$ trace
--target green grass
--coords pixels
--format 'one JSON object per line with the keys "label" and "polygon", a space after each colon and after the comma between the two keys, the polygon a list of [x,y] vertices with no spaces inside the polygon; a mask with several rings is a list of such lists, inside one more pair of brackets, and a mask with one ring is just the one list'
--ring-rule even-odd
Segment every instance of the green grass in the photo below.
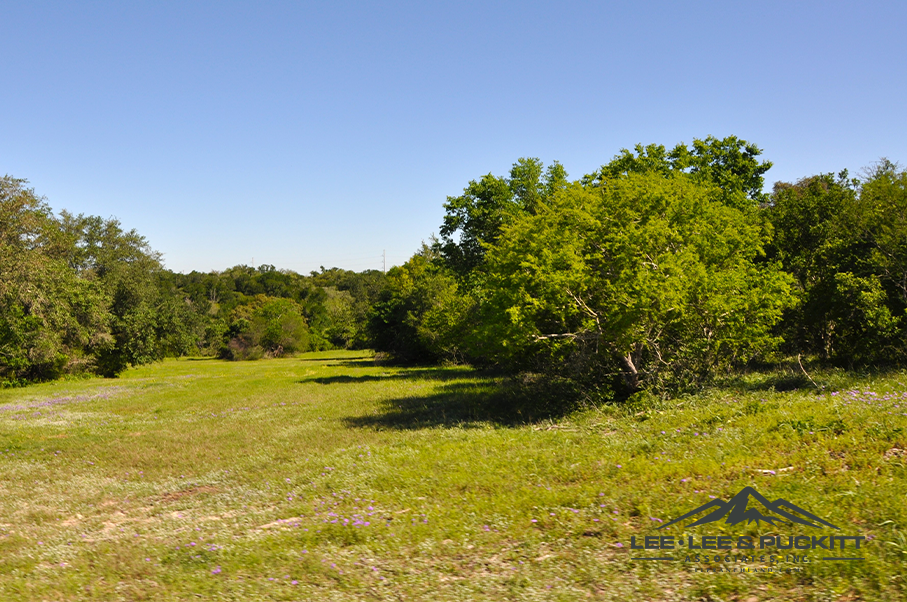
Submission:
{"label": "green grass", "polygon": [[[375,365],[365,353],[329,352],[245,364],[188,358],[128,371],[121,379],[65,381],[0,391],[0,600],[576,600],[903,600],[907,536],[907,374],[856,377],[840,373],[812,375],[828,392],[793,387],[779,375],[753,376],[697,396],[668,401],[650,399],[541,418],[509,410],[499,381],[462,368],[400,368]],[[653,528],[716,497],[727,499],[748,484],[770,499],[784,498],[841,527],[841,534],[871,536],[861,549],[862,562],[810,562],[797,574],[704,574],[691,568],[724,565],[681,562],[632,562],[629,538],[664,533]],[[668,534],[811,534],[809,528],[724,526],[717,523]]]}

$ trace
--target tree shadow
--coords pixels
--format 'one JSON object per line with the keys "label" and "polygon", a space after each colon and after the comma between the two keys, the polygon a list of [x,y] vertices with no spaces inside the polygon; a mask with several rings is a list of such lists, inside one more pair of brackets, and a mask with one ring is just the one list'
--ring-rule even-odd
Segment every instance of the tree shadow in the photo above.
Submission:
{"label": "tree shadow", "polygon": [[470,382],[450,382],[440,385],[437,391],[431,394],[396,398],[382,401],[379,413],[345,418],[343,422],[350,428],[362,428],[378,430],[413,430],[437,428],[449,428],[514,427],[562,417],[577,409],[577,404],[563,398],[533,395],[524,388],[508,382],[491,381],[482,383]]}
{"label": "tree shadow", "polygon": [[351,362],[352,364],[374,366],[375,364],[374,359],[369,357],[363,357],[360,355],[354,355],[356,356],[336,357],[308,358],[294,358],[298,361],[303,362],[329,362],[334,363]]}
{"label": "tree shadow", "polygon": [[467,368],[449,368],[445,369],[435,368],[426,368],[422,369],[409,369],[405,371],[392,373],[363,375],[359,376],[341,375],[322,377],[312,377],[299,380],[297,384],[315,383],[324,385],[364,383],[373,382],[424,380],[451,381],[451,380],[475,377],[475,372]]}
{"label": "tree shadow", "polygon": [[374,360],[367,358],[360,358],[358,359],[347,359],[335,362],[330,365],[334,366],[357,368],[376,367]]}
{"label": "tree shadow", "polygon": [[755,380],[734,379],[727,383],[729,387],[742,391],[770,391],[785,392],[798,390],[817,391],[816,386],[805,376],[801,374],[767,374],[762,377]]}

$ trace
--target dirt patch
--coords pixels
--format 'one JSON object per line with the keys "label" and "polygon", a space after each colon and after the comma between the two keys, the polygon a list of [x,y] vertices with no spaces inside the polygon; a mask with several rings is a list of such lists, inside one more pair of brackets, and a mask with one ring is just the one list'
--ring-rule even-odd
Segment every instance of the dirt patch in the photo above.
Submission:
{"label": "dirt patch", "polygon": [[200,494],[212,494],[219,493],[221,489],[211,486],[200,486],[184,490],[166,493],[159,496],[159,500],[163,502],[170,502],[179,500],[183,498]]}
{"label": "dirt patch", "polygon": [[60,522],[60,526],[70,527],[78,524],[85,518],[81,514],[77,514]]}
{"label": "dirt patch", "polygon": [[907,458],[907,450],[902,449],[898,448],[891,448],[884,453],[884,458],[887,460],[896,459],[894,458],[902,459]]}
{"label": "dirt patch", "polygon": [[262,529],[281,528],[290,526],[290,523],[295,523],[301,521],[306,517],[298,516],[284,519],[280,519],[276,521],[259,526],[257,529]]}

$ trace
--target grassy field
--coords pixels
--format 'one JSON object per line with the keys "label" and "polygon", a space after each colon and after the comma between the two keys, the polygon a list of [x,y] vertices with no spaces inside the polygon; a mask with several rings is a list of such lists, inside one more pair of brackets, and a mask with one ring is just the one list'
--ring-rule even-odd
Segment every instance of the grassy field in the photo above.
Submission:
{"label": "grassy field", "polygon": [[[632,600],[895,600],[907,598],[904,576],[907,571],[907,374],[856,377],[840,373],[813,375],[823,392],[810,385],[783,392],[795,381],[778,376],[756,376],[692,397],[667,402],[651,400],[532,420],[501,407],[500,382],[463,368],[399,368],[376,365],[365,353],[333,352],[247,363],[184,359],[132,370],[119,379],[68,381],[0,391],[0,600]],[[808,552],[809,563],[741,560],[737,549],[729,561],[688,562],[684,548],[670,553],[673,561],[638,561],[631,558],[666,554],[630,550],[631,538],[667,534],[678,536],[794,534],[866,536],[856,561],[821,561],[822,552]],[[783,498],[842,528],[838,531],[762,523],[654,529],[711,499],[726,499],[750,485],[771,500]],[[709,572],[705,569],[770,568],[777,572]]]}

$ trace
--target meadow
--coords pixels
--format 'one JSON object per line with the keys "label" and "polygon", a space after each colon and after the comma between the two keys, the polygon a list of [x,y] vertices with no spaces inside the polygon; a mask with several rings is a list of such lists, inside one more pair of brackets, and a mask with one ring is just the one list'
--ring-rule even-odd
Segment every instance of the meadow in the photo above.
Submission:
{"label": "meadow", "polygon": [[[556,414],[518,412],[504,380],[462,367],[408,368],[380,365],[366,352],[335,351],[257,362],[180,359],[128,370],[116,379],[65,380],[0,391],[0,600],[582,600],[893,600],[906,598],[907,522],[907,373],[857,375],[840,372],[812,373],[816,386],[792,373],[751,374],[696,395],[670,400],[647,398]],[[740,560],[741,550],[717,562],[687,561],[686,549],[671,551],[672,561],[639,561],[632,558],[665,554],[631,549],[631,540],[665,533],[676,536],[796,534],[865,536],[856,561],[822,561],[822,552],[808,552],[808,562]],[[727,500],[747,485],[771,499],[785,499],[840,527],[838,531],[762,523],[656,528],[713,499]]]}

